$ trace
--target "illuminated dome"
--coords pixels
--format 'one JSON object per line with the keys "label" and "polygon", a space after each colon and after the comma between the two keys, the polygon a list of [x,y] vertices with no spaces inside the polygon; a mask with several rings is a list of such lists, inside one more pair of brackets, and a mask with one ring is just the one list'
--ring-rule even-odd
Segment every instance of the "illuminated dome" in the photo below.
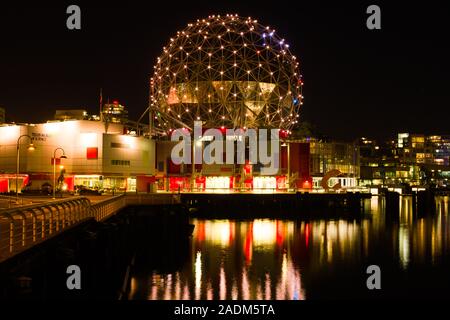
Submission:
{"label": "illuminated dome", "polygon": [[154,117],[156,126],[166,132],[172,129],[183,127],[193,128],[194,121],[199,120],[203,122],[203,127],[250,128],[277,128],[289,130],[298,122],[298,113],[303,98],[301,93],[302,85],[301,75],[298,70],[299,63],[294,55],[290,53],[288,43],[278,35],[274,29],[268,26],[264,26],[251,18],[245,18],[235,15],[213,16],[188,24],[188,27],[172,38],[157,61],[154,74],[151,80],[150,108]]}

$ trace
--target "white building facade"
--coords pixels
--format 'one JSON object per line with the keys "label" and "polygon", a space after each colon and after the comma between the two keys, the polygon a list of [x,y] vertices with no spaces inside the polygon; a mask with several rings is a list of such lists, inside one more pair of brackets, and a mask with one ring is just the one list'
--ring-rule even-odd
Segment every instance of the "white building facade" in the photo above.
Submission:
{"label": "white building facade", "polygon": [[[100,190],[135,191],[140,180],[146,181],[155,172],[155,146],[154,141],[141,137],[125,134],[124,126],[120,124],[110,123],[105,128],[105,123],[99,121],[79,120],[70,120],[37,124],[15,125],[8,125],[0,126],[0,192],[8,192],[15,191],[15,185],[17,150],[17,140],[21,135],[20,144],[19,192],[25,188],[36,190],[41,188],[43,184],[50,183],[53,187],[53,158],[55,150],[60,147],[56,152],[56,177],[63,176],[64,182],[64,189],[73,190],[78,186]],[[31,142],[34,146],[34,150],[30,151],[28,147]],[[66,158],[60,159],[64,152]]]}

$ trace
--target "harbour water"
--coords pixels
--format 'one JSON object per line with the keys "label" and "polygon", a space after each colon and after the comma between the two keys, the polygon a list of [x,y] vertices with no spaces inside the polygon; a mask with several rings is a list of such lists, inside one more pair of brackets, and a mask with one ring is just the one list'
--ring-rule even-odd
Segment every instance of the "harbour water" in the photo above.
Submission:
{"label": "harbour water", "polygon": [[[131,278],[130,299],[160,300],[165,299],[274,299],[283,300],[369,298],[445,298],[450,288],[450,240],[449,197],[437,197],[436,212],[421,212],[413,214],[411,197],[401,197],[399,219],[386,218],[384,198],[374,197],[365,203],[368,215],[356,220],[283,220],[261,219],[239,220],[192,219],[195,229],[187,245],[174,250],[165,248],[163,244],[155,242],[149,245],[146,262],[137,264]],[[382,290],[367,290],[367,267],[374,264],[380,266]]]}

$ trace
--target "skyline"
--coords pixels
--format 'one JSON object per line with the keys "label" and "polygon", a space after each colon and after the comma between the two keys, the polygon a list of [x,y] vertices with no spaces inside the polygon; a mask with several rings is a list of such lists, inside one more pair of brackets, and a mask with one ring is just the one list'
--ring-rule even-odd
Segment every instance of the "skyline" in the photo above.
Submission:
{"label": "skyline", "polygon": [[[360,302],[405,301],[433,301],[436,310],[436,301],[449,298],[450,271],[450,80],[450,2],[425,2],[419,6],[405,1],[387,4],[371,0],[360,3],[295,0],[279,2],[259,0],[110,2],[64,1],[56,5],[45,1],[0,5],[0,301],[90,301],[138,301],[153,315],[219,318],[249,316],[286,319],[310,306],[316,316],[329,309],[335,314],[342,304],[347,315],[354,314]],[[332,302],[331,308],[321,308],[322,303]],[[404,317],[404,303],[398,308]]]}
{"label": "skyline", "polygon": [[167,12],[137,5],[126,7],[114,5],[92,7],[82,4],[82,30],[70,31],[65,28],[66,4],[50,7],[34,5],[25,9],[17,7],[7,7],[1,12],[0,35],[3,39],[0,66],[0,106],[6,108],[7,121],[26,122],[38,122],[53,118],[54,110],[62,107],[85,108],[91,113],[98,113],[99,91],[103,87],[103,100],[118,100],[127,107],[132,119],[138,118],[147,106],[149,86],[148,81],[153,71],[153,66],[167,39],[196,19],[213,14],[237,13],[242,16],[251,16],[263,23],[274,27],[290,43],[292,52],[298,56],[305,84],[304,89],[305,101],[300,113],[300,120],[310,122],[326,135],[339,139],[351,139],[363,136],[379,139],[389,138],[399,132],[435,133],[448,134],[447,128],[449,92],[445,90],[448,83],[446,75],[450,69],[450,63],[445,59],[450,53],[449,45],[445,41],[448,30],[444,18],[449,11],[444,5],[423,7],[380,4],[382,15],[382,30],[371,31],[365,27],[366,5],[332,5],[322,6],[301,4],[291,8],[272,8],[262,5],[228,3],[224,6],[179,5],[179,10]]}

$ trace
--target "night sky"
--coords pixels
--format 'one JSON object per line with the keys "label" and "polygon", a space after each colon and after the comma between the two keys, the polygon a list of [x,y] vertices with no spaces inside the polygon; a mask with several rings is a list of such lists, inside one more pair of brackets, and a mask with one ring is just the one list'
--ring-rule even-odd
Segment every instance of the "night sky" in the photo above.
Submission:
{"label": "night sky", "polygon": [[[290,45],[290,49],[300,60],[304,83],[304,103],[300,118],[314,124],[322,133],[334,138],[348,140],[363,136],[382,138],[393,136],[399,131],[450,134],[450,7],[444,2],[423,1],[419,4],[403,1],[392,4],[375,1],[358,4],[354,1],[334,1],[334,5],[321,1],[260,1],[252,3],[245,1],[211,1],[202,3],[198,1],[162,1],[158,4],[126,1],[120,4],[110,3],[87,4],[77,1],[51,5],[43,1],[0,6],[0,106],[7,108],[7,121],[36,122],[50,120],[57,108],[84,108],[93,113],[98,113],[99,90],[103,87],[103,99],[116,99],[128,107],[131,118],[138,118],[147,106],[149,80],[157,57],[170,38],[189,23],[212,14],[237,13],[242,16],[251,16],[263,24],[272,26]],[[82,11],[82,31],[71,31],[66,28],[66,9],[69,4],[79,4]],[[366,9],[369,4],[377,4],[381,7],[382,30],[368,30],[366,26]]]}

